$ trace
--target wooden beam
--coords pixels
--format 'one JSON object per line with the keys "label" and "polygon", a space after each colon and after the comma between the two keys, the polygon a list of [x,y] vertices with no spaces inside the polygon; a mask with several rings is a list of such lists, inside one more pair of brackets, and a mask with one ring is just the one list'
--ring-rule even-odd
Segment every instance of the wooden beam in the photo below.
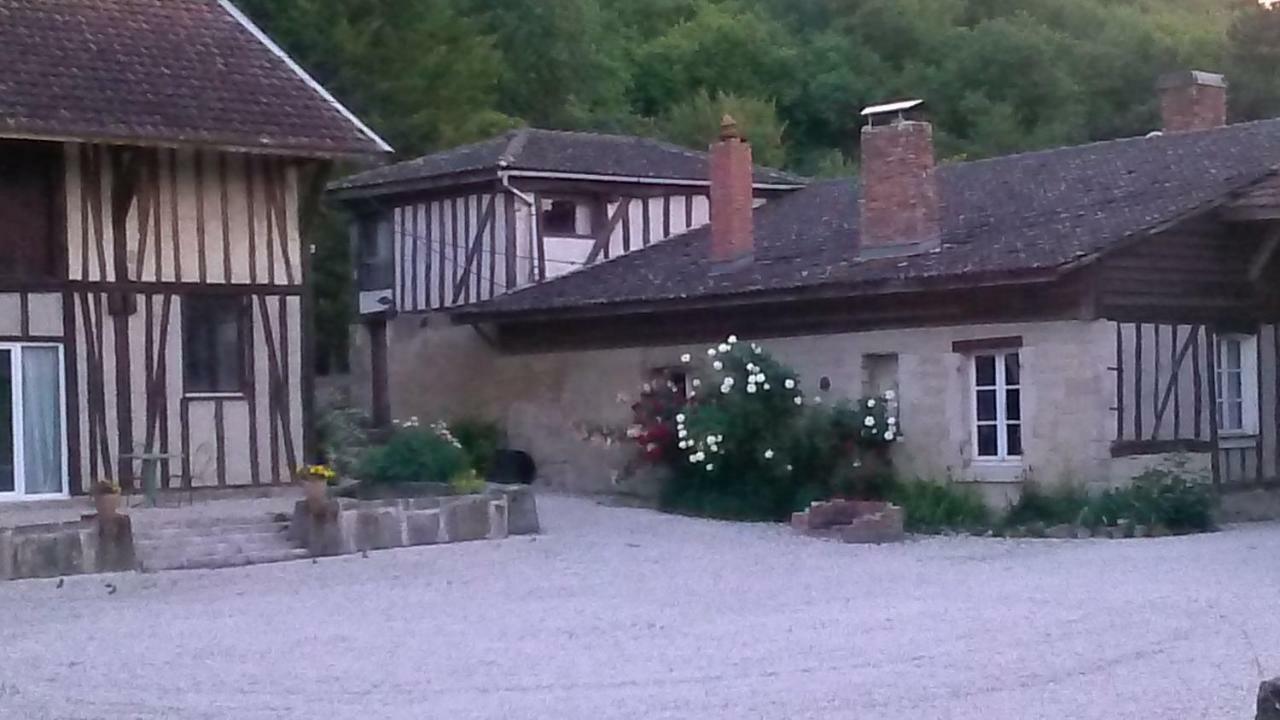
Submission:
{"label": "wooden beam", "polygon": [[1213,444],[1207,441],[1190,439],[1176,439],[1172,440],[1138,440],[1116,441],[1111,444],[1110,454],[1113,458],[1174,453],[1201,453],[1213,451]]}
{"label": "wooden beam", "polygon": [[1257,283],[1280,249],[1280,226],[1269,231],[1261,246],[1250,262],[1248,275],[1250,282]]}
{"label": "wooden beam", "polygon": [[467,288],[472,269],[480,250],[483,246],[483,239],[487,231],[487,226],[494,221],[494,196],[490,195],[484,212],[472,236],[468,250],[465,263],[461,273],[455,282],[453,296],[453,303],[459,302]]}
{"label": "wooden beam", "polygon": [[1013,350],[1023,347],[1023,338],[1019,336],[1006,336],[954,341],[952,345],[952,353],[969,354],[991,350]]}
{"label": "wooden beam", "polygon": [[[1178,383],[1181,366],[1193,346],[1194,332],[1183,344],[1176,357],[1170,371],[1170,379],[1165,388],[1156,410],[1155,420],[1152,431],[1152,440],[1156,439],[1163,419]],[[1174,329],[1176,334],[1176,325]]]}
{"label": "wooden beam", "polygon": [[613,233],[621,219],[627,215],[631,198],[627,197],[621,199],[605,226],[598,231],[595,238],[595,242],[584,264],[589,265],[593,264],[605,250],[609,244]]}

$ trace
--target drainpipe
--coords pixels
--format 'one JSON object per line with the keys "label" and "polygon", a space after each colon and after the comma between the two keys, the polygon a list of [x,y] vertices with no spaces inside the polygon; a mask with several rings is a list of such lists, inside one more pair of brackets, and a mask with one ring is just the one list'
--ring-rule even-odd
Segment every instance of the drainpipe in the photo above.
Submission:
{"label": "drainpipe", "polygon": [[[503,188],[526,204],[530,210],[528,221],[529,236],[531,240],[531,247],[536,241],[536,234],[537,230],[536,215],[537,210],[534,197],[514,187],[510,182],[510,172],[505,170],[499,170],[499,181]],[[531,275],[530,280],[536,280],[532,276],[534,271],[531,268]],[[505,163],[500,164],[505,168]]]}

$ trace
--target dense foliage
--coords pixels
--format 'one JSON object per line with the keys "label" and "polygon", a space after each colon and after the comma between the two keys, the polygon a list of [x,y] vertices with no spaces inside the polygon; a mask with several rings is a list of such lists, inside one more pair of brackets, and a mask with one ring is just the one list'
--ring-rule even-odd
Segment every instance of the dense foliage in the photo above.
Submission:
{"label": "dense foliage", "polygon": [[[858,110],[867,104],[907,95],[929,99],[944,158],[975,158],[1020,150],[1140,134],[1157,125],[1154,79],[1164,71],[1192,68],[1227,71],[1233,82],[1233,120],[1280,116],[1280,9],[1267,11],[1256,0],[608,0],[242,0],[238,3],[313,74],[407,157],[477,139],[520,124],[649,134],[700,148],[713,136],[722,110],[733,112],[763,161],[810,174],[848,173],[857,162]],[[348,308],[345,234],[316,225],[319,365],[342,364]]]}
{"label": "dense foliage", "polygon": [[628,433],[646,459],[670,470],[660,502],[670,510],[708,516],[741,519],[782,519],[811,500],[829,498],[864,457],[896,441],[899,435],[893,395],[828,406],[817,396],[806,397],[794,372],[771,357],[761,346],[730,337],[699,356],[683,355],[678,369],[667,380],[647,384],[633,409],[634,423]]}
{"label": "dense foliage", "polygon": [[449,483],[463,476],[474,475],[474,469],[470,466],[467,453],[442,422],[423,428],[415,419],[396,426],[385,443],[371,448],[364,454],[359,467],[360,479],[378,483],[415,483],[424,482]]}

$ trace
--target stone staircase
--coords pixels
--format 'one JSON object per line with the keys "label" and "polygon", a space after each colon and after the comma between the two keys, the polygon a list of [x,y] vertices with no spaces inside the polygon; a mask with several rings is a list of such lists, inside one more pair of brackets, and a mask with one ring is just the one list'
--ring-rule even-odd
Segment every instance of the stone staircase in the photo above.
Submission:
{"label": "stone staircase", "polygon": [[141,519],[134,526],[134,548],[140,569],[147,572],[176,569],[210,569],[276,562],[310,557],[308,551],[296,547],[288,538],[289,519],[286,515],[275,513],[262,513],[235,517],[191,517],[160,519]]}

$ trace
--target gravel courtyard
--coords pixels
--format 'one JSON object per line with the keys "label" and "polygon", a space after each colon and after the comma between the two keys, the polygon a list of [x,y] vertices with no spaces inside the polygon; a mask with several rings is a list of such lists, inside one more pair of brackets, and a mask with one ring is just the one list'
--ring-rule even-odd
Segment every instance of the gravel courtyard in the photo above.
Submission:
{"label": "gravel courtyard", "polygon": [[1248,720],[1260,671],[1280,676],[1280,524],[1244,526],[1209,536],[1138,541],[1029,541],[930,539],[883,547],[857,547],[794,537],[781,527],[699,521],[557,497],[539,498],[546,535],[223,571],[83,577],[0,584],[0,718],[418,719],[783,718],[1125,719],[1180,718]]}

